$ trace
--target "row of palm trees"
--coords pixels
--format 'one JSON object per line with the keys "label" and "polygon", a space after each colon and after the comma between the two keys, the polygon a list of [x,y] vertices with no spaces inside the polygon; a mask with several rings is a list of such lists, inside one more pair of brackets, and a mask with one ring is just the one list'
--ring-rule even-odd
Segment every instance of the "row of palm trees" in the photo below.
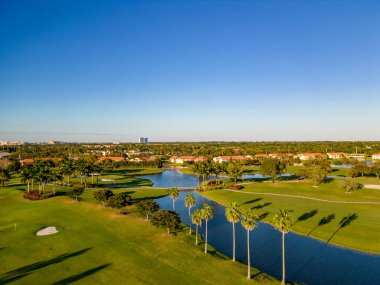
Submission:
{"label": "row of palm trees", "polygon": [[216,180],[218,181],[218,177],[222,175],[227,176],[234,179],[236,184],[237,179],[240,178],[243,172],[242,169],[242,165],[238,162],[222,162],[220,163],[212,161],[206,161],[202,162],[197,162],[190,165],[191,171],[197,176],[198,180],[198,188],[200,184],[200,178],[202,177],[203,184],[209,176],[212,175],[216,176]]}
{"label": "row of palm trees", "polygon": [[[247,261],[248,269],[247,278],[251,278],[250,239],[250,233],[258,224],[260,219],[256,213],[251,209],[244,213],[241,209],[237,202],[231,202],[229,206],[225,210],[226,220],[232,224],[233,238],[233,252],[232,261],[236,260],[235,224],[240,222],[247,232]],[[205,221],[205,245],[204,252],[207,253],[208,235],[208,221],[213,218],[213,210],[211,205],[205,203],[201,209],[196,209],[191,214],[191,208],[195,206],[196,200],[193,193],[188,193],[185,198],[184,201],[191,217],[191,221],[196,227],[195,239],[195,244],[198,245],[198,227],[201,226],[203,221]],[[282,234],[282,280],[281,284],[285,284],[285,234],[289,232],[294,222],[294,217],[292,213],[293,211],[289,209],[279,209],[272,220],[275,226]],[[179,192],[177,188],[173,188],[169,190],[169,194],[173,201],[173,210],[175,210],[175,200],[179,197]],[[191,226],[190,228],[190,235],[191,233]]]}
{"label": "row of palm trees", "polygon": [[27,187],[29,193],[30,189],[30,183],[31,185],[31,190],[34,190],[34,183],[39,183],[39,191],[44,191],[46,183],[54,182],[63,181],[66,176],[67,179],[67,183],[70,184],[70,177],[75,174],[80,175],[80,183],[83,184],[83,178],[85,178],[84,182],[86,187],[87,183],[87,176],[91,174],[92,176],[92,183],[94,183],[93,178],[94,173],[100,173],[102,168],[98,165],[82,159],[76,160],[64,159],[57,163],[56,163],[51,160],[38,160],[33,164],[26,165],[22,168],[21,175],[23,181],[27,182],[28,188]]}

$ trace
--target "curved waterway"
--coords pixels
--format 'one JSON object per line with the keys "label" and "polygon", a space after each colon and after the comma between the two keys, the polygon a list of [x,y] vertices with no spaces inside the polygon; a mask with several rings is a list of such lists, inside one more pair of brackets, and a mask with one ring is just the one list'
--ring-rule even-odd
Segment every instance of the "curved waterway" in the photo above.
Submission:
{"label": "curved waterway", "polygon": [[[327,284],[380,284],[380,255],[368,254],[328,244],[312,238],[292,233],[287,233],[285,245],[286,257],[286,280],[310,285]],[[253,266],[264,272],[281,279],[281,233],[267,223],[261,223],[250,235],[251,251],[251,262]],[[181,192],[175,203],[176,209],[185,224],[191,225],[188,210],[184,204],[184,199],[187,193],[193,192],[197,201],[196,205],[192,210],[202,207],[206,202],[212,205],[214,212],[214,218],[209,221],[209,243],[219,251],[227,256],[232,257],[232,225],[225,219],[225,207],[190,190]],[[168,170],[160,174],[143,176],[142,178],[150,179],[156,187],[194,187],[198,184],[195,175],[187,175],[174,170]],[[242,262],[247,263],[246,232],[239,222],[236,227],[236,259]],[[172,199],[167,196],[156,200],[163,209],[172,210]],[[200,233],[204,234],[204,225],[200,229]]]}

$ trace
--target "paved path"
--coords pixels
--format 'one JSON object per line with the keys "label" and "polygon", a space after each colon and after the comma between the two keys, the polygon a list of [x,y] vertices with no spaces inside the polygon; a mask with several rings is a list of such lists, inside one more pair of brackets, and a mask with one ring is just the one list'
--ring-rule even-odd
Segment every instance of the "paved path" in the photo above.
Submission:
{"label": "paved path", "polygon": [[297,195],[283,194],[272,193],[252,192],[248,192],[236,190],[227,189],[223,189],[223,190],[233,192],[246,194],[263,195],[275,196],[286,197],[298,198],[312,200],[330,203],[343,204],[359,204],[376,205],[380,205],[380,202],[370,202],[350,201],[338,201],[321,199]]}
{"label": "paved path", "polygon": [[362,187],[365,188],[380,190],[380,185],[368,184],[362,184]]}

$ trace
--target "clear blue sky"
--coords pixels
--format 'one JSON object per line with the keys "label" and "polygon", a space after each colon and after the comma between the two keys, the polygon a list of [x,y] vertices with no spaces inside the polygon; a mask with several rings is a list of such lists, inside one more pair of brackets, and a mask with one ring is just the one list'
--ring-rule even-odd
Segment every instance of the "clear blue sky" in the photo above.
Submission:
{"label": "clear blue sky", "polygon": [[165,1],[100,1],[90,0],[40,1],[0,0],[0,140],[44,141],[49,140],[82,141],[135,141],[142,135],[153,141],[255,140],[380,140],[380,1]]}

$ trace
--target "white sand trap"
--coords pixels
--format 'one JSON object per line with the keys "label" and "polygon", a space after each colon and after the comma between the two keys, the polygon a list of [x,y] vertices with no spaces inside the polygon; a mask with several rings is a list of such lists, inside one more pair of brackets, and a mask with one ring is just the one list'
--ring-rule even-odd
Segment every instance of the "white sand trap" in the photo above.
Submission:
{"label": "white sand trap", "polygon": [[58,229],[57,231],[56,227],[46,227],[36,233],[37,236],[42,236],[54,234],[58,233]]}
{"label": "white sand trap", "polygon": [[102,182],[112,182],[115,180],[109,179],[101,179]]}

